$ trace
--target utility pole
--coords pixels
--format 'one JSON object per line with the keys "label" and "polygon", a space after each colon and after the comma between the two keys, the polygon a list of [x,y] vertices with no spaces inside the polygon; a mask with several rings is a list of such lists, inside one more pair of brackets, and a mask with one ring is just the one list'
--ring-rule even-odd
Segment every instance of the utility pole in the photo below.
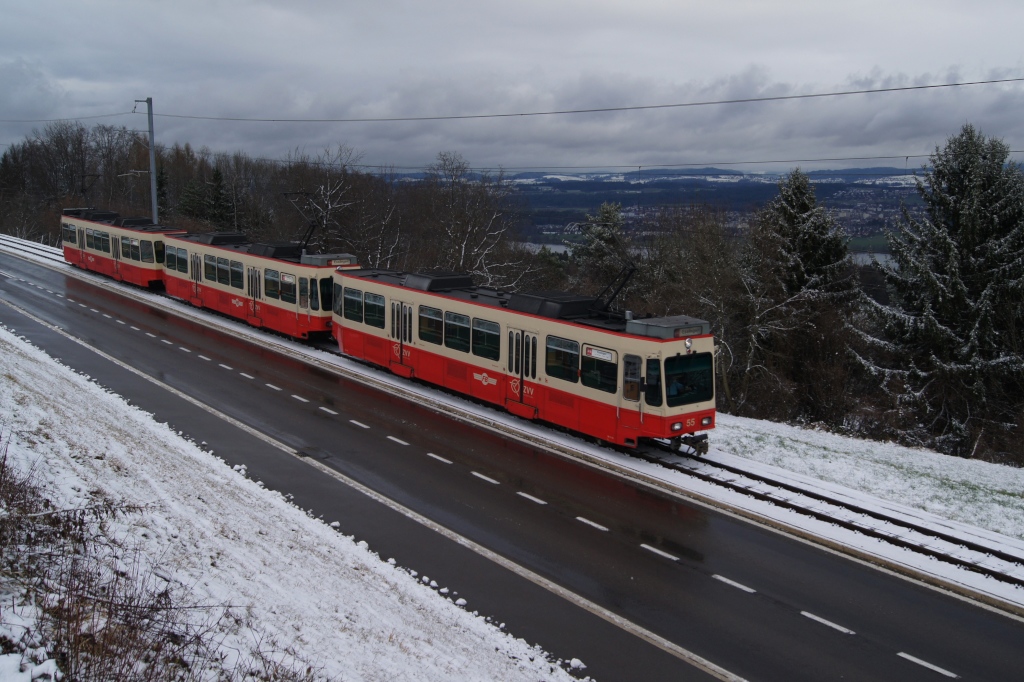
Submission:
{"label": "utility pole", "polygon": [[144,100],[135,100],[135,103],[146,102],[148,110],[149,140],[150,175],[152,218],[154,224],[159,224],[157,190],[157,175],[155,149],[155,139],[153,109],[153,102],[151,97]]}

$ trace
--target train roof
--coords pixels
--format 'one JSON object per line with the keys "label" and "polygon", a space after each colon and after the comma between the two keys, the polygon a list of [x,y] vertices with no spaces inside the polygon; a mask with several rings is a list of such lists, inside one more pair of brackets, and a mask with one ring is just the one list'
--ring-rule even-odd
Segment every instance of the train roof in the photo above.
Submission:
{"label": "train roof", "polygon": [[156,224],[148,217],[122,217],[118,212],[89,208],[67,208],[62,210],[62,215],[118,227],[122,227],[141,232],[159,233],[176,232],[185,232],[179,228]]}
{"label": "train roof", "polygon": [[304,265],[327,266],[352,265],[356,263],[356,258],[350,254],[306,254],[298,242],[252,242],[243,232],[220,232],[177,234],[176,239],[215,247],[237,253],[257,256]]}
{"label": "train roof", "polygon": [[481,305],[509,310],[551,319],[558,319],[615,332],[660,339],[705,335],[710,333],[710,324],[706,321],[684,315],[633,319],[629,313],[604,313],[593,310],[598,298],[568,292],[552,291],[528,292],[508,292],[493,288],[473,286],[471,275],[446,271],[433,271],[414,273],[373,269],[344,270],[341,275],[376,281],[392,286],[433,293]]}

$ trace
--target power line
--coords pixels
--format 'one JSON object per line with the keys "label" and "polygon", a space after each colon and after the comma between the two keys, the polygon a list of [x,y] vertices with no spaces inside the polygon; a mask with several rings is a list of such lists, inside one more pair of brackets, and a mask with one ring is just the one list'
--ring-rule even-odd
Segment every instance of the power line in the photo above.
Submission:
{"label": "power line", "polygon": [[577,109],[533,112],[398,117],[344,118],[265,118],[227,117],[175,114],[153,114],[164,118],[241,122],[341,123],[401,122],[459,120],[525,117],[649,110],[779,101],[848,96],[855,95],[899,92],[1017,82],[1022,82],[1024,78],[1011,78],[994,80],[857,90],[809,94],[762,97],[666,104]]}
{"label": "power line", "polygon": [[104,118],[108,118],[129,115],[134,112],[120,112],[118,113],[104,114],[85,116],[67,117],[47,119],[0,119],[0,123],[38,123],[57,122],[81,120],[86,120]]}

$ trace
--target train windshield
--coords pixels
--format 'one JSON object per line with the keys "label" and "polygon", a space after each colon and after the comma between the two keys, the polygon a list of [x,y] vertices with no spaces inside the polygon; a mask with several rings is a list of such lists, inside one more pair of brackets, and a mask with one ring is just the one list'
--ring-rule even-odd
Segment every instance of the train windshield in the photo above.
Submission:
{"label": "train windshield", "polygon": [[714,392],[712,353],[699,353],[691,355],[679,355],[664,359],[667,403],[669,407],[674,407],[713,400]]}

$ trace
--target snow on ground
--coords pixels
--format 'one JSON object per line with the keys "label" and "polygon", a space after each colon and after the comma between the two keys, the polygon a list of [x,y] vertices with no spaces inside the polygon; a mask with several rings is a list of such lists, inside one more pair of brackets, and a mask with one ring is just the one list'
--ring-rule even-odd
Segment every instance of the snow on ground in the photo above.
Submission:
{"label": "snow on ground", "polygon": [[[142,549],[143,556],[160,578],[184,585],[200,603],[231,606],[247,625],[224,632],[222,650],[230,657],[252,649],[257,640],[292,647],[329,678],[351,680],[505,680],[572,679],[564,670],[548,663],[544,653],[452,603],[457,585],[447,597],[327,525],[335,519],[316,520],[172,431],[143,412],[58,363],[7,330],[0,327],[0,427],[9,442],[9,456],[18,467],[35,471],[36,481],[55,491],[58,502],[66,507],[89,505],[101,496],[121,503],[147,505],[147,511],[117,521],[116,533]],[[0,624],[16,629],[18,616],[8,598],[0,609]],[[9,657],[0,657],[0,678],[19,679]]]}
{"label": "snow on ground", "polygon": [[1024,469],[943,455],[929,450],[840,436],[826,432],[719,414],[716,428],[712,435],[712,455],[722,452],[874,496],[878,498],[929,512],[935,515],[1019,539],[1024,539]]}

